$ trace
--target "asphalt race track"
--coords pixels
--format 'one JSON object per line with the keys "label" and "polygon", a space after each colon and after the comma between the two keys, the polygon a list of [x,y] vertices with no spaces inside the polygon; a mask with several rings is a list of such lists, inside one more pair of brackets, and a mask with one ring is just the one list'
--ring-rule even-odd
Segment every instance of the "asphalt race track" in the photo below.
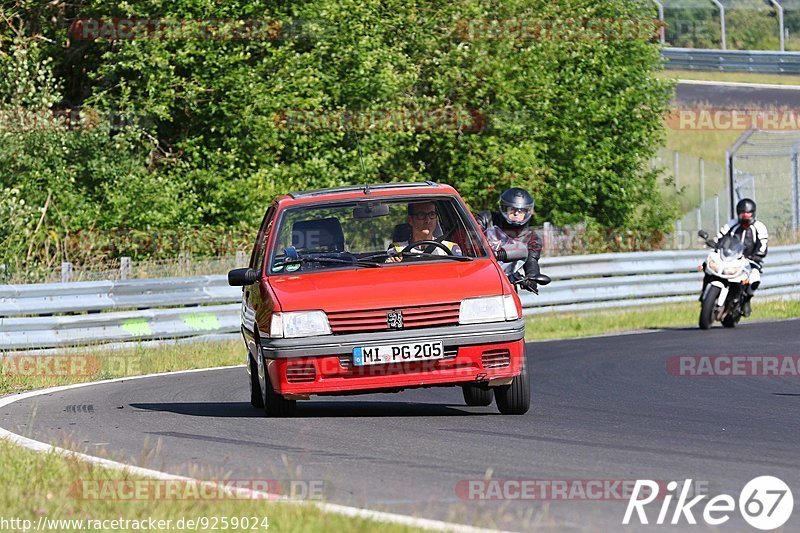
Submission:
{"label": "asphalt race track", "polygon": [[[533,371],[533,409],[524,416],[500,416],[494,406],[465,408],[459,389],[425,389],[392,394],[315,399],[302,403],[296,419],[268,419],[250,405],[244,367],[121,382],[72,390],[19,402],[2,409],[3,427],[54,444],[72,443],[89,453],[175,473],[238,479],[321,480],[327,501],[457,522],[513,530],[643,530],[643,525],[620,527],[627,500],[586,501],[581,499],[489,501],[471,500],[456,490],[461,480],[482,480],[487,474],[496,480],[673,480],[698,479],[711,495],[729,493],[737,500],[744,483],[760,475],[775,475],[793,487],[796,504],[800,498],[800,421],[800,377],[690,377],[670,375],[666,362],[675,355],[800,355],[800,319],[778,322],[744,323],[735,329],[677,329],[619,336],[527,344],[527,359]],[[718,531],[750,530],[736,510]],[[797,530],[800,519],[799,505],[784,530]],[[651,524],[659,513],[660,502],[647,507]],[[702,523],[702,501],[695,517]],[[689,528],[684,520],[678,529]]]}
{"label": "asphalt race track", "polygon": [[690,108],[697,106],[707,106],[717,108],[769,108],[778,107],[797,108],[800,103],[800,90],[788,88],[779,89],[775,88],[750,87],[717,85],[704,85],[685,83],[678,83],[675,89],[675,94],[672,105]]}

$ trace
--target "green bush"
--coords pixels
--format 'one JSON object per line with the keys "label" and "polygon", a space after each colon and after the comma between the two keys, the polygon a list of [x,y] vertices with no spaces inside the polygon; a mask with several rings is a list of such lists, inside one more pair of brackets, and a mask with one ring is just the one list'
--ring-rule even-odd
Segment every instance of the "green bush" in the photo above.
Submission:
{"label": "green bush", "polygon": [[[78,106],[105,119],[89,128],[57,127],[44,132],[17,132],[0,139],[0,181],[34,208],[23,225],[34,229],[39,208],[50,198],[42,234],[94,229],[152,230],[181,227],[232,228],[256,226],[270,198],[289,191],[363,182],[357,144],[362,148],[368,181],[380,182],[430,179],[455,185],[475,211],[494,206],[499,192],[511,185],[529,188],[537,198],[537,220],[564,224],[581,222],[593,227],[654,230],[666,229],[676,212],[658,193],[655,175],[646,164],[663,137],[663,118],[670,96],[669,84],[652,76],[660,66],[658,44],[652,39],[603,39],[576,32],[562,39],[475,38],[464,31],[475,21],[497,20],[650,18],[650,5],[629,0],[548,2],[543,0],[410,2],[404,1],[309,0],[290,4],[245,0],[222,3],[210,0],[131,0],[122,4],[91,0],[71,4],[37,4],[18,0],[8,12],[25,30],[0,30],[1,50],[10,57],[14,39],[37,60],[12,83],[0,84],[0,103],[34,109]],[[68,35],[69,21],[83,17],[263,19],[271,22],[272,38],[256,40],[195,39],[77,40]],[[19,87],[48,87],[48,101],[11,101]],[[380,120],[393,113],[406,113],[405,124]],[[18,62],[0,62],[0,80]],[[421,116],[434,120],[434,127],[410,120]],[[372,115],[374,128],[361,120]]]}

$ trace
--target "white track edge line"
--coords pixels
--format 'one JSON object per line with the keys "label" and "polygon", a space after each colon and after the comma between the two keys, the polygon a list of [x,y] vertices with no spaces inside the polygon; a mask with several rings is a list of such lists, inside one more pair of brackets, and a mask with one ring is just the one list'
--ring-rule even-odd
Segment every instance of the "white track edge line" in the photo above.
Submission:
{"label": "white track edge line", "polygon": [[[50,445],[12,432],[0,426],[0,439],[6,439],[24,448],[40,453],[51,452],[107,468],[145,477],[173,481],[196,482],[202,485],[212,485],[224,491],[252,497],[256,499],[269,499],[277,502],[310,505],[322,511],[357,518],[371,519],[379,522],[399,524],[431,530],[464,533],[488,533],[497,531],[472,526],[361,508],[331,503],[291,500],[282,495],[238,487],[229,487],[213,482],[158,471],[85,454]],[[22,400],[53,393],[95,385],[105,384],[137,379],[244,367],[244,365],[228,366],[141,375],[60,386],[8,395],[0,398],[0,408]]]}

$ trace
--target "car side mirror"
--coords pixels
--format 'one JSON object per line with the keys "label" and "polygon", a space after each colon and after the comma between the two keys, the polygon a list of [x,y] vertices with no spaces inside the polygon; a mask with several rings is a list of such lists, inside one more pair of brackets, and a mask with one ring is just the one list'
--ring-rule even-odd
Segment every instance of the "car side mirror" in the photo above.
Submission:
{"label": "car side mirror", "polygon": [[228,276],[228,282],[230,286],[248,286],[253,284],[258,280],[259,274],[257,270],[250,268],[240,268],[229,271]]}
{"label": "car side mirror", "polygon": [[540,273],[535,276],[534,275],[531,279],[534,281],[539,285],[546,285],[550,283],[552,279],[548,276]]}

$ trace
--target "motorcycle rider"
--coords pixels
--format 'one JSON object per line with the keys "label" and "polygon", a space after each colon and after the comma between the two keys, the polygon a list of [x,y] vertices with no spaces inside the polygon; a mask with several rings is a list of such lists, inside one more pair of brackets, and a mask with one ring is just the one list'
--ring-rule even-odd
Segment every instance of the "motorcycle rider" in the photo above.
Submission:
{"label": "motorcycle rider", "polygon": [[739,201],[736,206],[737,218],[731,220],[721,227],[713,242],[718,243],[725,236],[730,234],[742,242],[744,249],[744,256],[751,261],[753,268],[750,274],[742,305],[742,315],[748,317],[751,313],[750,301],[760,284],[760,275],[764,259],[767,254],[768,244],[768,230],[764,224],[756,219],[756,203],[747,197]]}
{"label": "motorcycle rider", "polygon": [[[500,262],[506,274],[510,276],[515,273],[517,262],[505,262],[506,253],[512,249],[518,249],[527,253],[527,257],[524,261],[523,268],[525,277],[529,278],[540,274],[539,261],[542,249],[542,241],[538,234],[527,225],[534,212],[534,199],[525,189],[515,187],[505,191],[500,195],[499,204],[499,211],[486,211],[479,213],[476,219]],[[529,291],[535,292],[537,288],[536,282],[531,279],[526,279],[520,283],[520,287]]]}

